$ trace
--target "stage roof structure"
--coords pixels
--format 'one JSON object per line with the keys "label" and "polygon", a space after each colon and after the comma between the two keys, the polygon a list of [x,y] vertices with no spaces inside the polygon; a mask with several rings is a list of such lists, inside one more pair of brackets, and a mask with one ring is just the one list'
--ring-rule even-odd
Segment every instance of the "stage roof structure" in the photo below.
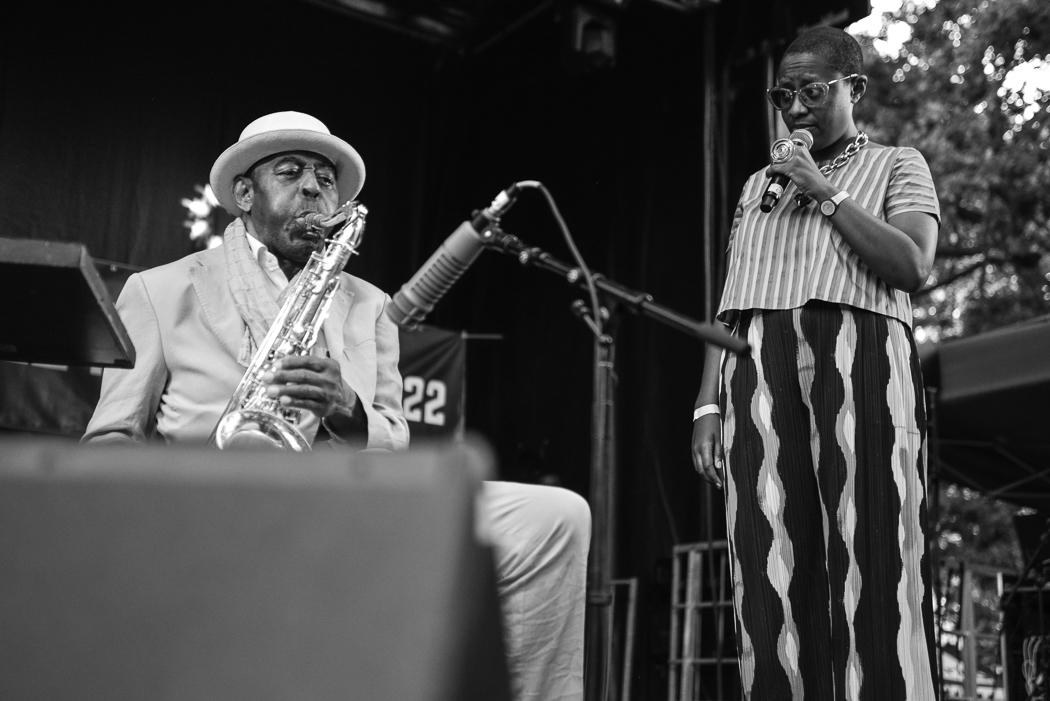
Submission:
{"label": "stage roof structure", "polygon": [[[536,17],[556,8],[555,0],[303,0],[309,3],[351,16],[424,41],[466,53],[477,53]],[[772,16],[791,15],[797,28],[820,24],[844,25],[867,16],[871,10],[870,0],[764,0],[750,3],[750,10],[761,10],[761,14]],[[743,11],[736,6],[749,4],[733,0],[613,0],[594,0],[586,4],[614,13],[632,3],[654,3],[685,13],[724,7],[730,12]]]}
{"label": "stage roof structure", "polygon": [[946,342],[921,351],[926,385],[935,389],[936,400],[933,407],[936,429],[931,435],[931,464],[938,461],[942,478],[1009,502],[1041,509],[1050,508],[1050,315],[968,338]]}

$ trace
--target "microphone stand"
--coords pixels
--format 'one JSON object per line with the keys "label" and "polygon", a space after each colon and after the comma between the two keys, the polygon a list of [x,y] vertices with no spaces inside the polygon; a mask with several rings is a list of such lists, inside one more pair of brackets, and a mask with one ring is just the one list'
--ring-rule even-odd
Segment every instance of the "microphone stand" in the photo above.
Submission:
{"label": "microphone stand", "polygon": [[[606,701],[612,684],[613,624],[612,572],[614,568],[614,540],[612,527],[615,507],[615,435],[614,404],[615,318],[604,306],[597,310],[588,309],[581,299],[572,304],[572,312],[584,321],[594,334],[593,398],[592,413],[590,504],[592,518],[592,536],[588,569],[585,653],[585,698],[589,701]],[[706,343],[711,343],[736,353],[749,353],[748,344],[712,324],[702,323],[654,302],[651,295],[630,289],[599,274],[592,274],[594,285],[611,306],[618,305],[634,313],[647,316]],[[516,257],[521,264],[552,272],[573,285],[587,288],[579,268],[567,265],[541,249],[528,246],[519,239],[494,226],[483,233],[486,247]],[[608,321],[608,332],[602,332],[594,314]]]}
{"label": "microphone stand", "polygon": [[[720,325],[700,322],[654,302],[650,294],[630,289],[597,273],[592,276],[598,290],[633,313],[642,314],[704,342],[713,344],[735,353],[749,353],[750,347],[746,342],[725,332]],[[535,267],[554,273],[573,285],[586,288],[586,284],[579,269],[565,264],[540,248],[528,246],[515,236],[506,233],[494,225],[483,234],[484,245],[500,252],[515,256],[522,265]]]}

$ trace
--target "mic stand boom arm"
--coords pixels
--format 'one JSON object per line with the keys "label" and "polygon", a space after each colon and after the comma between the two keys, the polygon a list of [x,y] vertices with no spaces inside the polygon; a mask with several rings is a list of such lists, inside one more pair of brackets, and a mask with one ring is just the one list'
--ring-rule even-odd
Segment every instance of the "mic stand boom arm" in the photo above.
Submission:
{"label": "mic stand boom arm", "polygon": [[[654,302],[651,295],[628,288],[599,274],[593,274],[593,281],[598,290],[624,305],[630,311],[650,317],[695,338],[740,354],[749,352],[749,345],[743,340],[729,334],[714,324],[700,322]],[[571,284],[586,288],[586,283],[579,269],[565,264],[540,248],[528,246],[515,236],[505,233],[496,226],[485,232],[486,246],[498,251],[515,256],[522,265],[537,267],[555,273]]]}

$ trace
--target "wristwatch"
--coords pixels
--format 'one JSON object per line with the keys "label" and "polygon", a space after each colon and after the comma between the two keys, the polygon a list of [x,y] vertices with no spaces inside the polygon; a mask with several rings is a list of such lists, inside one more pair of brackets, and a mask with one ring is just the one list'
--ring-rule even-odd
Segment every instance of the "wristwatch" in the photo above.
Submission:
{"label": "wristwatch", "polygon": [[820,203],[820,210],[822,214],[829,217],[833,215],[836,211],[841,202],[851,196],[847,191],[843,190],[826,200]]}

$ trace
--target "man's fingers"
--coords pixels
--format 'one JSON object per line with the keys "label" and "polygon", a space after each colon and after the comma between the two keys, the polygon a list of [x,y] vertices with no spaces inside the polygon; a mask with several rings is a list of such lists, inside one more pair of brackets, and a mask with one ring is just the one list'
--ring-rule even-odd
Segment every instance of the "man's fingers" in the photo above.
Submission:
{"label": "man's fingers", "polygon": [[337,365],[329,359],[314,358],[318,362],[301,363],[302,358],[290,356],[275,363],[274,369],[262,375],[262,381],[268,384],[290,384],[318,386],[323,387],[338,384],[340,377]]}
{"label": "man's fingers", "polygon": [[[295,381],[295,377],[306,377],[310,375],[339,377],[340,372],[338,364],[334,359],[308,355],[306,356],[287,356],[274,362],[268,375],[276,376],[279,380],[284,377],[294,378],[287,381]],[[298,376],[291,373],[300,373]]]}
{"label": "man's fingers", "polygon": [[329,358],[323,358],[319,356],[309,355],[290,355],[282,358],[274,363],[275,370],[304,368],[320,371],[330,364],[338,367],[335,361]]}
{"label": "man's fingers", "polygon": [[288,356],[275,362],[272,371],[263,374],[260,380],[267,385],[266,392],[268,396],[278,398],[283,407],[308,410],[321,417],[329,415],[341,402],[345,403],[345,391],[338,364],[333,359],[314,356]]}
{"label": "man's fingers", "polygon": [[308,384],[272,384],[267,387],[267,394],[272,397],[281,396],[297,399],[323,400],[327,394],[324,388]]}
{"label": "man's fingers", "polygon": [[280,403],[283,407],[308,410],[320,416],[322,408],[327,405],[322,401],[309,400],[305,399],[297,399],[286,395],[280,397]]}
{"label": "man's fingers", "polygon": [[292,370],[282,370],[272,373],[271,382],[292,384],[311,385],[316,385],[320,383],[324,380],[325,376],[315,371],[303,369],[296,369]]}

